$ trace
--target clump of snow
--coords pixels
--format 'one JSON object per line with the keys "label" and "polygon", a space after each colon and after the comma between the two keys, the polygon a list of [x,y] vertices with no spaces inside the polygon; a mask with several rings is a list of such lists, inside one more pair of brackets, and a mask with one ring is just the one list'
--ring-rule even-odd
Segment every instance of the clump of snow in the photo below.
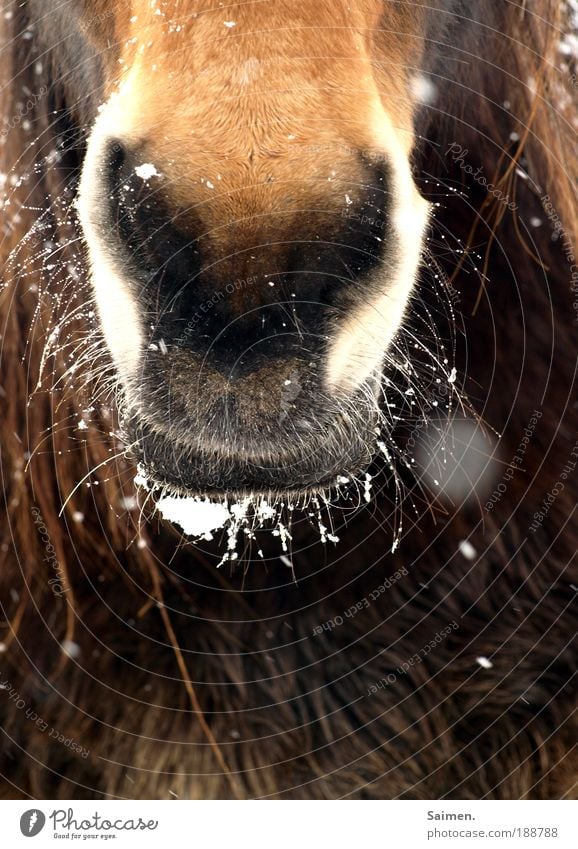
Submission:
{"label": "clump of snow", "polygon": [[160,176],[160,175],[155,166],[151,163],[144,163],[140,165],[135,167],[135,172],[137,176],[144,180],[148,180],[155,176]]}
{"label": "clump of snow", "polygon": [[225,526],[231,518],[231,513],[226,502],[220,503],[211,501],[207,499],[166,496],[157,501],[157,509],[165,519],[176,524],[187,534],[196,538],[212,539],[212,532]]}
{"label": "clump of snow", "polygon": [[371,499],[371,492],[372,486],[371,482],[373,477],[368,473],[366,473],[364,483],[364,498],[367,503],[369,503]]}
{"label": "clump of snow", "polygon": [[[205,496],[183,496],[165,489],[157,500],[155,507],[162,518],[176,525],[195,542],[213,540],[215,532],[223,530],[227,548],[218,566],[238,559],[238,549],[244,540],[256,541],[256,534],[266,529],[279,540],[282,552],[280,556],[281,561],[292,568],[291,558],[287,556],[292,540],[291,527],[295,504],[283,501],[270,502],[262,495],[253,495],[235,500],[225,497],[216,500]],[[309,503],[308,517],[319,532],[321,542],[338,543],[339,537],[322,521],[322,509],[329,506],[327,500],[314,496]],[[151,492],[156,486],[149,481],[143,465],[139,463],[134,481],[136,486]],[[367,501],[371,488],[371,476],[366,474],[364,483]],[[262,549],[257,550],[258,556],[264,557]]]}
{"label": "clump of snow", "polygon": [[149,485],[145,470],[140,463],[137,468],[137,473],[134,479],[134,483],[136,487],[141,487],[147,490],[149,489]]}

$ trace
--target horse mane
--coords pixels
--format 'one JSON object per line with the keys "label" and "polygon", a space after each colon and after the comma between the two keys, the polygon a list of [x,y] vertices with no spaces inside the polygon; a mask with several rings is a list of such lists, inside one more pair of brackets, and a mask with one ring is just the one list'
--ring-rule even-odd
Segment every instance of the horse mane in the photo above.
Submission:
{"label": "horse mane", "polygon": [[[240,575],[216,574],[211,554],[191,546],[181,549],[167,570],[161,564],[178,548],[173,532],[142,522],[132,500],[134,469],[120,451],[115,433],[114,396],[107,382],[107,358],[101,340],[86,342],[90,294],[82,243],[74,209],[74,192],[88,129],[82,90],[71,103],[58,65],[30,31],[25,4],[13,0],[0,18],[0,114],[5,117],[0,146],[4,215],[0,252],[0,440],[3,507],[0,513],[0,639],[9,651],[8,670],[15,682],[30,665],[43,682],[36,690],[81,739],[91,724],[86,715],[72,709],[79,691],[71,688],[63,705],[53,682],[63,682],[74,659],[69,649],[130,621],[119,636],[118,651],[135,662],[135,681],[147,681],[138,664],[141,621],[147,623],[147,637],[173,653],[171,663],[163,655],[168,687],[175,697],[159,696],[158,702],[196,721],[204,748],[198,758],[207,788],[214,785],[215,757],[233,795],[242,795],[224,747],[218,745],[202,711],[226,709],[226,697],[214,686],[202,709],[191,669],[196,652],[209,652],[220,635],[223,655],[209,662],[213,681],[244,681],[243,672],[228,655],[224,611],[239,620],[241,602],[231,597]],[[572,430],[571,413],[564,401],[574,374],[576,311],[571,308],[570,272],[562,245],[578,246],[577,150],[575,132],[576,77],[557,49],[567,26],[565,7],[556,0],[505,1],[493,6],[483,55],[475,42],[444,48],[445,60],[462,68],[452,82],[437,76],[438,103],[417,120],[425,142],[415,153],[415,172],[423,190],[433,198],[440,196],[435,184],[458,186],[473,199],[468,221],[458,198],[446,198],[434,221],[434,233],[459,232],[473,251],[484,245],[477,278],[468,272],[469,254],[449,260],[447,271],[479,340],[491,338],[490,322],[498,324],[497,338],[504,343],[509,332],[523,346],[523,331],[506,291],[496,293],[501,269],[514,264],[529,314],[536,324],[526,329],[530,339],[552,335],[547,323],[553,310],[558,335],[547,425],[528,450],[527,463],[536,477],[535,490],[544,493],[568,454],[566,448],[552,442],[561,422]],[[566,539],[557,536],[576,502],[576,483],[569,483],[550,513],[557,530],[545,543],[536,535],[529,542],[530,560],[549,552],[551,560],[533,586],[538,599],[576,547],[576,528],[565,527]],[[529,233],[501,201],[481,189],[446,152],[451,144],[462,146],[472,163],[527,215],[546,218],[543,199],[546,195],[563,228],[554,242],[549,221]],[[218,636],[201,630],[196,645],[175,622],[166,600],[178,598],[192,608],[199,603],[187,577],[194,573]],[[501,531],[498,518],[488,514],[485,524],[498,540],[502,559],[519,544],[532,509],[520,507],[524,519]],[[509,376],[506,344],[495,352],[498,363],[497,383],[505,393],[515,390],[514,376]],[[509,425],[521,431],[537,401],[528,389]],[[45,792],[43,769],[33,766],[20,785],[38,796]],[[372,515],[352,528],[344,547],[353,553],[374,520]],[[255,763],[255,793],[275,792],[274,778]],[[302,562],[306,585],[321,555],[314,546]],[[516,778],[532,793],[528,749]],[[416,539],[392,559],[392,571],[424,542]],[[106,687],[113,691],[119,667],[115,657],[107,660]],[[248,587],[266,587],[267,574],[256,566],[257,574],[243,577]],[[160,773],[176,766],[156,750],[151,768]],[[104,382],[95,401],[91,373],[102,368]],[[466,520],[458,517],[452,525],[452,540],[465,535]],[[155,738],[154,720],[143,715],[142,735]],[[522,496],[525,487],[513,481],[507,504]],[[446,540],[432,558],[449,559],[451,547]],[[502,305],[493,315],[485,307],[487,293]],[[6,725],[20,749],[25,746],[13,721]],[[480,350],[471,359],[474,381],[483,360]],[[268,596],[261,615],[275,616],[275,605]],[[543,795],[559,792],[560,780],[553,790],[546,775]],[[504,792],[516,794],[514,779],[505,781]],[[359,555],[353,554],[348,575],[360,566]],[[546,354],[541,355],[540,376],[550,367]],[[359,621],[350,621],[352,636],[361,636]],[[279,696],[272,683],[262,703]],[[320,611],[308,615],[308,623],[324,619]],[[242,705],[247,698],[240,682],[236,691]],[[473,687],[468,705],[483,696]],[[62,763],[53,755],[56,782]],[[41,744],[32,751],[39,762],[43,751]],[[386,551],[385,530],[377,536]],[[539,747],[540,729],[532,732]],[[540,464],[547,453],[549,468]],[[482,412],[491,421],[492,409]]]}
{"label": "horse mane", "polygon": [[[441,134],[449,144],[452,132],[456,134],[458,143],[475,151],[478,162],[504,195],[515,200],[520,186],[520,170],[516,167],[523,161],[531,190],[539,196],[548,193],[564,225],[570,244],[575,245],[578,234],[578,216],[576,202],[576,74],[573,60],[565,61],[559,49],[569,26],[569,6],[550,0],[513,2],[507,1],[496,10],[497,18],[487,29],[487,56],[479,57],[475,44],[459,45],[459,58],[475,56],[478,62],[467,62],[458,80],[463,87],[463,104],[455,110],[452,131],[443,118]],[[499,224],[505,215],[504,204],[489,194],[478,213],[487,220]]]}

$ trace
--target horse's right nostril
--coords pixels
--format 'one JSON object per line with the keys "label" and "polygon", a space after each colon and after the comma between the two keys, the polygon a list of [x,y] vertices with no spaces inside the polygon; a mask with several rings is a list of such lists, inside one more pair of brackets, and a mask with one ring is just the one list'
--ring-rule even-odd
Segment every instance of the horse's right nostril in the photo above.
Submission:
{"label": "horse's right nostril", "polygon": [[[127,156],[127,151],[124,145],[120,142],[116,140],[110,140],[107,146],[104,157],[107,169],[113,182],[119,182],[121,178],[121,172]],[[115,181],[115,175],[117,175],[117,179]]]}

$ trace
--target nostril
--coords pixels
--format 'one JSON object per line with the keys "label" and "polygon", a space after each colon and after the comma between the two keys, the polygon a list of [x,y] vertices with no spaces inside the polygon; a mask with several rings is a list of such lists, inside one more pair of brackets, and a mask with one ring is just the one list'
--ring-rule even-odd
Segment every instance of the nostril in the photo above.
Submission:
{"label": "nostril", "polygon": [[127,150],[121,142],[112,138],[108,143],[105,155],[106,167],[114,185],[119,185],[122,178],[122,173],[127,157]]}
{"label": "nostril", "polygon": [[107,187],[109,220],[124,261],[130,264],[134,277],[149,284],[149,294],[161,307],[164,300],[175,294],[172,290],[172,281],[180,286],[194,277],[199,268],[197,244],[186,232],[188,226],[181,231],[179,227],[180,216],[175,211],[167,193],[169,189],[168,182],[155,167],[142,149],[132,150],[116,139],[110,139],[104,154],[104,168]]}

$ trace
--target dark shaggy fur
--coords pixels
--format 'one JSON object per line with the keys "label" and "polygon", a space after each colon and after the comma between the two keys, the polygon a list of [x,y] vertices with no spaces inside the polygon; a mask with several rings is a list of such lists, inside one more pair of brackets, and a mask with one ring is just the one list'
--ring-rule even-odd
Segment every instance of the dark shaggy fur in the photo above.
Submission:
{"label": "dark shaggy fur", "polygon": [[[473,24],[460,35],[439,33],[447,41],[432,69],[453,79],[440,83],[438,105],[419,118],[423,145],[416,153],[416,170],[424,193],[441,201],[431,245],[459,294],[458,372],[467,375],[466,391],[482,419],[502,434],[502,457],[511,461],[534,409],[542,412],[519,469],[491,511],[478,504],[413,511],[408,500],[402,545],[391,555],[392,494],[387,474],[375,468],[375,502],[347,519],[338,546],[323,546],[305,519],[295,523],[294,577],[278,558],[278,541],[263,539],[264,562],[218,571],[219,547],[176,546],[174,534],[154,522],[141,530],[148,547],[136,545],[138,513],[122,507],[121,496],[131,494],[133,472],[115,444],[113,415],[97,399],[88,431],[75,428],[92,395],[77,374],[70,389],[58,379],[83,350],[83,321],[70,312],[88,293],[71,205],[87,129],[81,108],[69,109],[83,88],[72,89],[35,27],[25,36],[27,3],[4,3],[15,15],[3,21],[2,72],[5,124],[2,170],[23,178],[5,184],[2,253],[5,285],[0,298],[0,444],[3,500],[0,522],[1,680],[0,701],[2,794],[19,798],[165,797],[399,798],[560,798],[575,794],[574,660],[578,476],[572,468],[537,531],[529,530],[534,514],[576,455],[576,310],[563,238],[554,239],[539,196],[548,193],[572,244],[577,230],[575,137],[563,112],[549,104],[572,89],[558,65],[556,3],[462,3],[493,28]],[[499,183],[519,207],[515,213],[504,210],[444,152],[453,141],[469,151],[468,162]],[[65,312],[60,349],[47,363],[48,383],[35,392],[46,335]],[[453,622],[457,624],[422,661],[401,674],[395,672]],[[456,268],[456,254],[443,248],[442,235],[455,248],[458,238],[474,247],[472,257]],[[467,537],[478,552],[474,562],[463,558],[457,543]],[[87,471],[96,470],[59,513],[62,503]],[[24,118],[13,121],[24,95],[32,104]],[[400,578],[380,593],[384,579],[403,569]],[[522,156],[531,180],[516,175]],[[476,664],[477,656],[492,658],[491,670]],[[76,647],[71,658],[61,648],[66,639]],[[390,675],[390,683],[371,693],[371,686]],[[472,269],[485,263],[485,284]],[[317,627],[342,616],[343,625]],[[529,227],[531,217],[542,218],[542,227]],[[462,189],[448,194],[436,182]]]}

